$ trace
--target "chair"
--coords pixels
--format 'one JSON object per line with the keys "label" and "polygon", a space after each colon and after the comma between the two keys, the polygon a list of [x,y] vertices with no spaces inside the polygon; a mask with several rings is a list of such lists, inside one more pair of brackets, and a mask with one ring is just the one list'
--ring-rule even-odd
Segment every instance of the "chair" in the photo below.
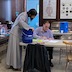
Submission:
{"label": "chair", "polygon": [[72,61],[72,48],[71,50],[72,46],[72,42],[68,41],[63,41],[64,44],[66,44],[66,68],[65,66],[66,72],[67,72],[68,65],[70,64],[70,61]]}
{"label": "chair", "polygon": [[23,72],[36,72],[34,71],[41,72],[51,72],[49,61],[48,56],[47,50],[45,46],[44,45],[36,44],[28,44],[26,49],[26,53],[23,67]]}
{"label": "chair", "polygon": [[[70,35],[66,35],[68,36],[63,35],[62,37],[61,35],[61,40],[70,40],[72,39],[72,36]],[[60,49],[59,53],[60,51],[59,56],[59,64],[61,61],[61,57],[62,53],[67,49],[65,48],[60,47]],[[67,42],[69,41],[65,41]]]}

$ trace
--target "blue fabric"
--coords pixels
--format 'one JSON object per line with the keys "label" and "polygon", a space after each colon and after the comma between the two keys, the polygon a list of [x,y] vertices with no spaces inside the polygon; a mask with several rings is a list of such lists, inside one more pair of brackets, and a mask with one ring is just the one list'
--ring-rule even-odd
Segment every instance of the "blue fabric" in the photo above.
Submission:
{"label": "blue fabric", "polygon": [[28,18],[28,24],[29,26],[34,28],[35,30],[38,26],[39,28],[39,14],[37,14],[33,20],[30,20],[30,18]]}
{"label": "blue fabric", "polygon": [[31,29],[27,30],[23,29],[22,37],[22,41],[25,43],[32,43],[33,35],[33,31]]}

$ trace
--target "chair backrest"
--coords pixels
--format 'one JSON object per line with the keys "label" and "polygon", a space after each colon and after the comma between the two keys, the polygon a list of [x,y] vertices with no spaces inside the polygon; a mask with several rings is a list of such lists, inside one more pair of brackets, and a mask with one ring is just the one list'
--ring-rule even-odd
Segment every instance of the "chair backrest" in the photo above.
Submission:
{"label": "chair backrest", "polygon": [[66,55],[68,60],[72,60],[72,42],[70,41],[66,41],[66,40],[62,42],[65,44],[66,44]]}
{"label": "chair backrest", "polygon": [[[45,46],[44,45],[36,44],[28,44],[26,50],[25,60],[24,61],[23,72],[26,71],[28,71],[29,72],[28,70],[30,69],[30,72],[31,72],[35,72],[35,71],[39,70],[41,72],[46,72],[44,71],[51,72],[50,66],[48,58],[48,54]],[[34,68],[35,70],[33,70]],[[37,70],[36,70],[36,69],[37,69]]]}
{"label": "chair backrest", "polygon": [[63,43],[68,45],[72,45],[72,42],[70,41],[65,41],[67,40],[63,41]]}
{"label": "chair backrest", "polygon": [[66,44],[66,51],[69,52],[67,51],[72,51],[72,42],[70,41],[64,40],[63,43]]}

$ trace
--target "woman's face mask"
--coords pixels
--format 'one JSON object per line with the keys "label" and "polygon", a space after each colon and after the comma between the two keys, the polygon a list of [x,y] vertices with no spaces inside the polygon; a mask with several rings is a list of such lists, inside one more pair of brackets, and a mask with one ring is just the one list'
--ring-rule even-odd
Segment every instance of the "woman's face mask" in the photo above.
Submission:
{"label": "woman's face mask", "polygon": [[30,17],[31,20],[34,19],[35,15],[34,15]]}

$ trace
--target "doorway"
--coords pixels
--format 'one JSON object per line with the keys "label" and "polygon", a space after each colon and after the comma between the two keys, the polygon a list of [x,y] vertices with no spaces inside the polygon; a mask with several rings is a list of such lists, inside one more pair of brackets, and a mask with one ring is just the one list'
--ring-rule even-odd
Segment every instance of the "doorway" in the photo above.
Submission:
{"label": "doorway", "polygon": [[32,22],[29,20],[28,19],[28,24],[35,29],[39,26],[39,0],[27,0],[26,3],[26,10],[28,11],[33,8],[34,9],[36,9],[37,13],[36,17],[35,18]]}

